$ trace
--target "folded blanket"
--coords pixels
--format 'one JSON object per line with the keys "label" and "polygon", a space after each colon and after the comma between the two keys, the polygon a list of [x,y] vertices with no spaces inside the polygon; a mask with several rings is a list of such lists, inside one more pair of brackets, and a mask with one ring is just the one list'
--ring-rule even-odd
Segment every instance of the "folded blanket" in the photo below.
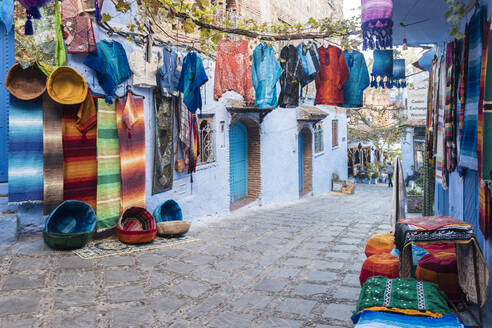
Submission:
{"label": "folded blanket", "polygon": [[383,312],[369,311],[362,311],[354,317],[355,328],[392,328],[396,327],[403,328],[463,328],[465,327],[456,315],[452,314],[449,314],[442,317],[429,317],[411,316],[400,314]]}

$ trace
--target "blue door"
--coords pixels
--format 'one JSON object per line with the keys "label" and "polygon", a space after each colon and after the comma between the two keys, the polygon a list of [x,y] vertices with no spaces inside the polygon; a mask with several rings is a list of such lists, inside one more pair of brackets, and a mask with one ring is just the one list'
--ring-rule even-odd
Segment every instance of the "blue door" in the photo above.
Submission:
{"label": "blue door", "polygon": [[14,54],[14,42],[15,44],[13,28],[8,35],[6,35],[4,26],[0,23],[0,46],[3,50],[0,53],[0,182],[8,181],[8,137],[9,101],[9,92],[5,89],[4,80],[9,68],[15,63]]}
{"label": "blue door", "polygon": [[298,161],[299,187],[299,191],[302,191],[303,189],[303,139],[302,134],[303,133],[299,132],[298,137]]}
{"label": "blue door", "polygon": [[248,136],[246,127],[240,122],[236,122],[231,126],[230,131],[230,184],[231,204],[236,202],[246,197],[248,193],[248,147],[247,142]]}

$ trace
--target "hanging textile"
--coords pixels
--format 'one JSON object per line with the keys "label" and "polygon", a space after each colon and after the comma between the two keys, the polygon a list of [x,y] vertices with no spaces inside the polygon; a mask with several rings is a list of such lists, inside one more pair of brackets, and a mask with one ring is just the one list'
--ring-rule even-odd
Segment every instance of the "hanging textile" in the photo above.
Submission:
{"label": "hanging textile", "polygon": [[446,60],[444,56],[440,59],[439,66],[439,99],[438,110],[437,141],[436,164],[436,183],[441,184],[444,190],[448,189],[447,188],[447,176],[445,158],[445,142],[444,119],[445,108],[446,98],[446,79],[447,75],[446,64]]}
{"label": "hanging textile", "polygon": [[97,157],[96,142],[97,132],[95,127],[97,118],[95,103],[89,92],[85,100],[81,105],[68,106],[64,106],[62,119],[63,149],[64,181],[64,200],[78,200],[86,202],[94,209],[96,209],[97,185]]}
{"label": "hanging textile", "polygon": [[424,161],[424,194],[422,216],[429,216],[434,215],[433,207],[434,201],[435,176],[434,175],[435,172],[433,164],[434,155],[433,148],[433,108],[434,86],[434,72],[436,65],[436,61],[433,59],[430,70],[427,103],[426,131]]}
{"label": "hanging textile", "polygon": [[145,53],[140,49],[132,52],[129,58],[129,65],[133,74],[133,85],[137,87],[146,88],[152,88],[157,86],[157,82],[156,75],[159,66],[159,62],[158,58],[154,54],[150,54],[150,61],[146,61],[145,57]]}
{"label": "hanging textile", "polygon": [[460,144],[459,166],[474,170],[478,170],[477,153],[477,122],[478,110],[482,55],[483,34],[485,23],[486,10],[482,7],[476,10],[471,19],[469,25],[469,43],[468,72],[466,90],[466,101],[464,114],[463,127]]}
{"label": "hanging textile", "polygon": [[173,50],[165,47],[163,50],[162,65],[158,73],[158,81],[161,89],[162,95],[166,97],[179,96],[179,92],[178,87],[180,77],[182,69],[182,63],[183,61],[180,55]]}
{"label": "hanging textile", "polygon": [[487,53],[486,68],[486,74],[484,91],[483,112],[483,130],[481,161],[481,179],[488,182],[492,182],[492,47],[490,43],[492,39],[489,36],[489,44]]}
{"label": "hanging textile", "polygon": [[159,92],[155,91],[154,95],[155,117],[156,121],[155,132],[155,145],[154,166],[153,179],[152,194],[157,194],[163,192],[172,188],[173,180],[173,134],[173,127],[174,123],[173,118],[173,110],[175,102],[175,99],[169,98],[164,98]]}
{"label": "hanging textile", "polygon": [[369,74],[365,59],[363,54],[357,51],[351,51],[345,50],[344,55],[349,73],[349,79],[344,85],[343,89],[344,95],[344,102],[342,106],[345,107],[355,108],[362,107],[363,103],[363,92],[369,85]]}
{"label": "hanging textile", "polygon": [[321,65],[321,69],[316,78],[316,96],[314,104],[336,105],[343,104],[344,100],[344,96],[343,87],[349,78],[349,72],[343,52],[338,47],[332,46],[327,47],[329,48],[321,47],[318,48],[318,52]]}
{"label": "hanging textile", "polygon": [[282,69],[276,57],[273,52],[273,48],[265,42],[263,42],[256,47],[253,53],[253,57],[251,69],[253,86],[255,90],[255,107],[261,109],[272,108],[277,106],[277,92],[276,85],[282,73]]}
{"label": "hanging textile", "polygon": [[126,53],[122,45],[116,41],[112,41],[102,40],[97,43],[97,51],[89,54],[84,61],[84,64],[96,71],[96,76],[100,85],[106,94],[106,101],[109,103],[113,103],[111,98],[115,93],[119,84],[127,80],[131,74]]}
{"label": "hanging textile", "polygon": [[466,92],[468,80],[468,68],[469,46],[469,25],[466,23],[464,36],[463,41],[463,58],[461,64],[460,85],[459,92],[460,102],[460,106],[458,132],[459,136],[458,141],[458,146],[461,150],[461,143],[463,131],[463,126],[465,109],[466,101]]}
{"label": "hanging textile", "polygon": [[93,29],[92,20],[89,14],[83,6],[82,0],[64,0],[61,4],[61,11],[65,37],[65,43],[67,52],[71,54],[84,53],[88,53],[97,51],[97,47]]}
{"label": "hanging textile", "polygon": [[444,117],[445,133],[445,155],[446,169],[448,173],[452,172],[456,167],[456,160],[457,156],[456,149],[456,136],[455,132],[456,122],[456,101],[454,89],[455,81],[455,69],[454,62],[455,50],[454,43],[452,42],[447,44],[446,55],[446,61],[447,73],[446,88],[445,111]]}
{"label": "hanging textile", "polygon": [[223,39],[218,42],[217,49],[217,56],[215,69],[214,88],[214,100],[220,99],[225,92],[233,90],[242,95],[246,104],[251,105],[254,103],[254,90],[252,85],[252,81],[249,56],[249,48],[247,40],[234,41],[227,39]]}
{"label": "hanging textile", "polygon": [[185,57],[180,78],[178,85],[178,90],[183,93],[183,101],[190,112],[194,114],[198,109],[202,110],[202,99],[200,90],[201,86],[207,82],[208,80],[201,58],[194,51]]}
{"label": "hanging textile", "polygon": [[43,117],[42,98],[40,97],[30,101],[22,101],[10,95],[9,128],[8,185],[8,198],[9,203],[19,204],[27,202],[41,202],[43,199]]}
{"label": "hanging textile", "polygon": [[24,35],[33,35],[33,24],[32,19],[40,19],[44,13],[40,12],[40,8],[46,5],[50,0],[19,0],[19,3],[25,8],[26,12],[25,11],[27,19],[24,26]]}
{"label": "hanging textile", "polygon": [[361,0],[362,31],[363,41],[363,50],[370,49],[379,49],[392,48],[392,29],[393,23],[392,19],[393,7],[393,0]]}
{"label": "hanging textile", "polygon": [[299,56],[296,48],[292,45],[288,45],[281,50],[280,57],[280,64],[283,71],[280,80],[281,90],[278,102],[280,107],[289,107],[291,108],[298,107],[299,103],[299,89],[300,81],[304,80],[304,71],[302,66],[302,62]]}
{"label": "hanging textile", "polygon": [[[181,151],[181,158],[184,162],[184,166],[187,168],[190,167],[190,154],[192,144],[191,137],[190,127],[191,113],[187,110],[180,97],[179,97],[175,105],[175,114],[177,123],[177,135],[179,143],[179,148]],[[178,153],[176,153],[176,159],[177,161],[180,157]],[[179,168],[177,167],[174,169],[179,170]]]}
{"label": "hanging textile", "polygon": [[63,202],[63,197],[64,193],[63,188],[64,175],[63,166],[63,153],[62,130],[62,119],[63,105],[57,103],[51,99],[46,92],[43,96],[43,153],[44,157],[43,174],[44,183],[43,192],[44,215],[49,215],[57,206]]}
{"label": "hanging textile", "polygon": [[389,88],[394,87],[399,89],[400,88],[406,88],[406,80],[405,63],[405,59],[394,59],[393,62],[393,69],[391,83],[389,87]]}
{"label": "hanging textile", "polygon": [[119,98],[116,102],[117,122],[120,147],[121,179],[121,212],[132,206],[145,207],[145,137],[144,106],[143,99],[135,96],[129,91],[126,98]]}
{"label": "hanging textile", "polygon": [[[478,118],[477,139],[477,154],[478,164],[479,186],[479,213],[478,218],[480,227],[485,239],[488,239],[491,227],[491,197],[490,184],[486,183],[484,179],[482,163],[483,155],[487,148],[483,147],[484,143],[484,136],[488,136],[489,133],[485,133],[485,129],[488,128],[484,123],[485,110],[484,106],[485,102],[486,84],[486,74],[488,70],[489,48],[490,22],[489,20],[484,31],[481,73],[480,82]],[[490,178],[490,175],[485,175],[485,178]]]}
{"label": "hanging textile", "polygon": [[315,80],[317,74],[321,68],[319,57],[319,55],[317,51],[318,47],[316,43],[311,41],[306,42],[308,43],[302,43],[297,46],[297,50],[302,63],[302,66],[305,74],[304,78],[301,82],[301,87],[303,87]]}
{"label": "hanging textile", "polygon": [[370,85],[371,87],[376,88],[380,87],[382,88],[391,87],[391,81],[393,73],[393,50],[374,50],[373,56],[374,60],[371,76],[372,77]]}
{"label": "hanging textile", "polygon": [[3,0],[1,1],[0,2],[0,22],[4,25],[7,36],[9,34],[12,28],[13,24],[14,2],[14,0]]}
{"label": "hanging textile", "polygon": [[99,232],[115,227],[120,216],[121,195],[120,152],[115,105],[106,103],[104,99],[100,98],[96,100],[98,105],[97,114],[97,203],[96,207],[97,221],[96,229]]}

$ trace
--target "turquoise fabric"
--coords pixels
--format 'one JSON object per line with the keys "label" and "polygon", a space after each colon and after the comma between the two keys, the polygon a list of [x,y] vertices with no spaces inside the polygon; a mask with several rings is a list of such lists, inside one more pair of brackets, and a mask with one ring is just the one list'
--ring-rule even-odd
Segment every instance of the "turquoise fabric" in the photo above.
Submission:
{"label": "turquoise fabric", "polygon": [[281,66],[273,52],[273,48],[269,46],[265,42],[258,45],[254,50],[251,70],[252,72],[252,80],[256,95],[255,106],[260,109],[272,108],[277,106],[277,90],[276,85],[282,73],[282,69]]}
{"label": "turquoise fabric", "polygon": [[200,87],[208,81],[208,79],[201,58],[194,52],[187,54],[184,60],[181,74],[178,85],[178,90],[183,93],[183,101],[190,112],[194,114],[197,109],[202,109],[202,99],[200,91]]}
{"label": "turquoise fabric", "polygon": [[344,54],[345,59],[349,72],[349,79],[344,85],[344,103],[341,107],[362,107],[363,103],[363,92],[369,85],[369,74],[365,59],[363,54],[357,51],[350,52],[345,49]]}
{"label": "turquoise fabric", "polygon": [[0,22],[4,25],[6,30],[6,34],[9,34],[13,26],[13,20],[14,4],[14,0],[1,0],[0,3]]}
{"label": "turquoise fabric", "polygon": [[111,98],[115,93],[119,84],[128,79],[131,75],[126,53],[123,47],[119,42],[103,40],[97,43],[97,51],[88,55],[84,61],[84,64],[96,71],[96,76],[100,85],[106,94],[106,100],[108,103],[112,103]]}

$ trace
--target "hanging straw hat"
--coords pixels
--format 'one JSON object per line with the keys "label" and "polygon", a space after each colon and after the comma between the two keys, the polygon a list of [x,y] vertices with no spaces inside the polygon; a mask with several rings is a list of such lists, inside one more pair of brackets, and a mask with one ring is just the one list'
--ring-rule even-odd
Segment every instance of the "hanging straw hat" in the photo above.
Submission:
{"label": "hanging straw hat", "polygon": [[5,80],[5,87],[15,97],[22,100],[32,100],[42,95],[46,89],[46,76],[36,65],[23,69],[19,63],[15,63],[8,71]]}
{"label": "hanging straw hat", "polygon": [[83,76],[79,72],[72,68],[67,66],[60,66],[53,71],[47,81],[47,90],[50,97],[55,101],[61,104],[70,105],[82,103],[86,98],[88,90],[87,84]]}

